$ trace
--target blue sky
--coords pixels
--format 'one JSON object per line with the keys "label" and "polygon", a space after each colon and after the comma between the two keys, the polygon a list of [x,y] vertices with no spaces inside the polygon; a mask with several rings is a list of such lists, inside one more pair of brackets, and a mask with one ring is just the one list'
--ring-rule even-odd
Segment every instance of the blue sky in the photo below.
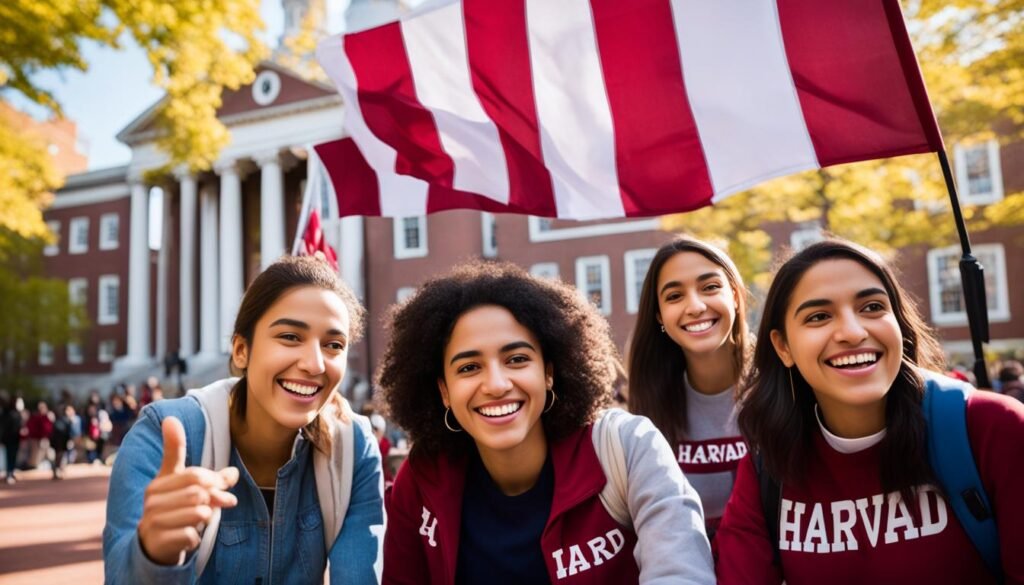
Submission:
{"label": "blue sky", "polygon": [[[45,72],[34,77],[41,86],[54,92],[65,111],[65,115],[77,123],[80,138],[87,148],[90,170],[126,164],[130,158],[130,150],[114,138],[116,134],[161,97],[162,92],[151,83],[151,70],[143,52],[133,43],[125,43],[125,47],[118,51],[100,47],[93,43],[83,43],[83,54],[89,65],[88,71]],[[283,27],[283,13],[280,0],[261,0],[261,13],[267,26],[263,40],[271,46],[275,45]],[[335,17],[347,4],[346,0],[327,0],[333,23],[337,21]],[[38,117],[42,115],[40,109],[26,105],[24,100],[12,95],[10,99],[19,107]]]}

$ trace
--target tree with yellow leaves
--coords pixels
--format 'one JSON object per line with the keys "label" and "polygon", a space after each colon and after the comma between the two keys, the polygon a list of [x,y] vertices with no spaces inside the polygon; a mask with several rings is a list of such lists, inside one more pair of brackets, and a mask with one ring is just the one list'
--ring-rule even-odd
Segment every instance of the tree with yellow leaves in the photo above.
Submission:
{"label": "tree with yellow leaves", "polygon": [[[953,241],[955,230],[942,173],[934,153],[838,166],[777,179],[730,197],[711,208],[664,218],[665,227],[723,243],[749,281],[765,285],[771,256],[771,240],[764,228],[767,222],[809,222],[831,232],[885,252],[916,244],[939,245]],[[947,143],[995,138],[1005,143],[1024,137],[1024,19],[1024,0],[904,0],[904,10],[925,81]],[[994,225],[1024,224],[1024,193],[1007,193],[1003,201],[982,209],[965,205],[964,215],[972,232]]]}

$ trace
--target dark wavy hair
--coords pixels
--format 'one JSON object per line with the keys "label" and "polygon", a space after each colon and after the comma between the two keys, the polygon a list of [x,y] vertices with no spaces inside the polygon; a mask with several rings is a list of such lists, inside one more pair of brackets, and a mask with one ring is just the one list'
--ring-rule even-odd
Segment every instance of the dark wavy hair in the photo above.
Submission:
{"label": "dark wavy hair", "polygon": [[[887,395],[885,418],[887,433],[881,443],[880,477],[883,489],[888,493],[898,491],[908,500],[912,488],[930,480],[932,476],[927,460],[925,419],[921,407],[924,383],[917,368],[942,371],[942,354],[939,345],[918,312],[913,301],[903,289],[888,262],[872,251],[851,242],[839,239],[830,239],[812,245],[794,255],[779,268],[766,297],[750,374],[741,391],[741,408],[738,424],[751,449],[762,456],[765,470],[779,483],[801,482],[813,450],[813,439],[818,426],[814,409],[816,402],[814,393],[797,368],[788,369],[777,354],[770,339],[771,332],[776,329],[785,337],[785,316],[791,301],[791,294],[807,271],[820,262],[831,260],[851,260],[863,266],[881,281],[888,296],[903,338],[903,354],[899,372]],[[789,386],[792,373],[793,393]]]}
{"label": "dark wavy hair", "polygon": [[437,382],[444,377],[443,355],[457,320],[472,308],[494,304],[506,309],[537,338],[546,365],[553,364],[553,387],[558,397],[551,410],[541,416],[548,440],[556,440],[592,422],[597,412],[610,404],[617,354],[606,320],[575,289],[562,283],[531,276],[519,267],[506,263],[472,262],[455,267],[449,274],[426,281],[419,287],[414,295],[390,311],[386,323],[390,338],[378,371],[379,400],[387,415],[407,432],[413,444],[413,456],[458,455],[467,451],[474,443],[467,433],[453,433],[446,428],[443,419],[445,412]]}
{"label": "dark wavy hair", "polygon": [[[255,327],[260,318],[287,292],[298,287],[311,286],[336,293],[345,305],[349,315],[349,330],[347,336],[347,343],[349,347],[360,339],[364,327],[365,310],[349,288],[326,262],[310,256],[295,257],[287,256],[275,262],[256,277],[245,292],[234,324],[233,335],[241,337],[251,349],[253,344]],[[327,421],[323,420],[323,413],[330,413],[344,421],[340,394],[332,391],[327,405],[316,418],[304,428],[307,437],[317,449],[325,453],[330,453],[331,439]],[[241,420],[245,419],[247,400],[247,379],[244,371],[240,371],[229,358],[229,368],[232,374],[242,376],[232,389],[232,411]]]}
{"label": "dark wavy hair", "polygon": [[685,437],[687,414],[683,378],[686,371],[686,359],[680,347],[667,335],[661,331],[657,318],[659,311],[657,284],[661,269],[676,254],[687,252],[697,253],[722,268],[736,298],[736,314],[731,333],[731,340],[734,344],[735,371],[742,377],[750,350],[750,336],[746,318],[746,304],[748,293],[738,269],[726,253],[706,243],[691,237],[681,236],[661,246],[653,258],[643,283],[638,311],[629,352],[629,385],[628,402],[630,411],[650,418],[673,446]]}

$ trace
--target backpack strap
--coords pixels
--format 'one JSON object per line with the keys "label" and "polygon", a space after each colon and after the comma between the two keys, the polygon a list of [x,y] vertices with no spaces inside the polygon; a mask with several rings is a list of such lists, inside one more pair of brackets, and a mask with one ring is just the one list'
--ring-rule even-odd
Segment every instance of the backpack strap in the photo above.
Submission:
{"label": "backpack strap", "polygon": [[[345,416],[349,422],[342,422],[339,416],[331,416],[321,412],[321,416],[327,415],[330,422],[332,438],[332,454],[328,455],[315,449],[313,455],[313,461],[316,487],[324,528],[325,550],[329,553],[341,531],[350,501],[353,481],[355,452],[355,428],[357,416],[352,410],[347,401],[342,396],[341,401],[340,414]],[[326,408],[336,408],[332,404]]]}
{"label": "backpack strap", "polygon": [[968,389],[960,385],[950,385],[940,386],[934,379],[928,379],[926,384],[923,402],[923,410],[928,426],[928,448],[929,462],[959,522],[993,575],[1002,583],[1002,569],[997,528],[988,497],[981,481],[969,440],[966,421],[966,405]]}
{"label": "backpack strap", "polygon": [[601,413],[593,428],[592,435],[596,453],[607,480],[599,496],[604,507],[616,522],[625,527],[632,529],[633,525],[627,502],[628,493],[627,489],[628,471],[620,433],[621,426],[627,417],[622,409],[607,409]]}
{"label": "backpack strap", "polygon": [[781,485],[777,482],[764,470],[763,458],[760,453],[755,453],[752,460],[758,479],[760,499],[773,555],[773,564],[781,568],[781,561],[779,545],[779,524],[781,501]]}

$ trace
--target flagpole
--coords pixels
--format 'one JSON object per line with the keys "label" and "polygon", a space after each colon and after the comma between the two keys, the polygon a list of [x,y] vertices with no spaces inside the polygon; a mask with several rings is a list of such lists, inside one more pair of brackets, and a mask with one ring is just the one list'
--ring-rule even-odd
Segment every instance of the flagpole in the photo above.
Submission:
{"label": "flagpole", "polygon": [[972,253],[970,241],[960,205],[953,176],[947,155],[944,149],[939,149],[937,153],[948,191],[962,250],[962,256],[959,263],[965,306],[970,332],[975,361],[973,367],[977,386],[983,388],[991,388],[984,357],[983,343],[990,341],[988,316],[983,267]]}

